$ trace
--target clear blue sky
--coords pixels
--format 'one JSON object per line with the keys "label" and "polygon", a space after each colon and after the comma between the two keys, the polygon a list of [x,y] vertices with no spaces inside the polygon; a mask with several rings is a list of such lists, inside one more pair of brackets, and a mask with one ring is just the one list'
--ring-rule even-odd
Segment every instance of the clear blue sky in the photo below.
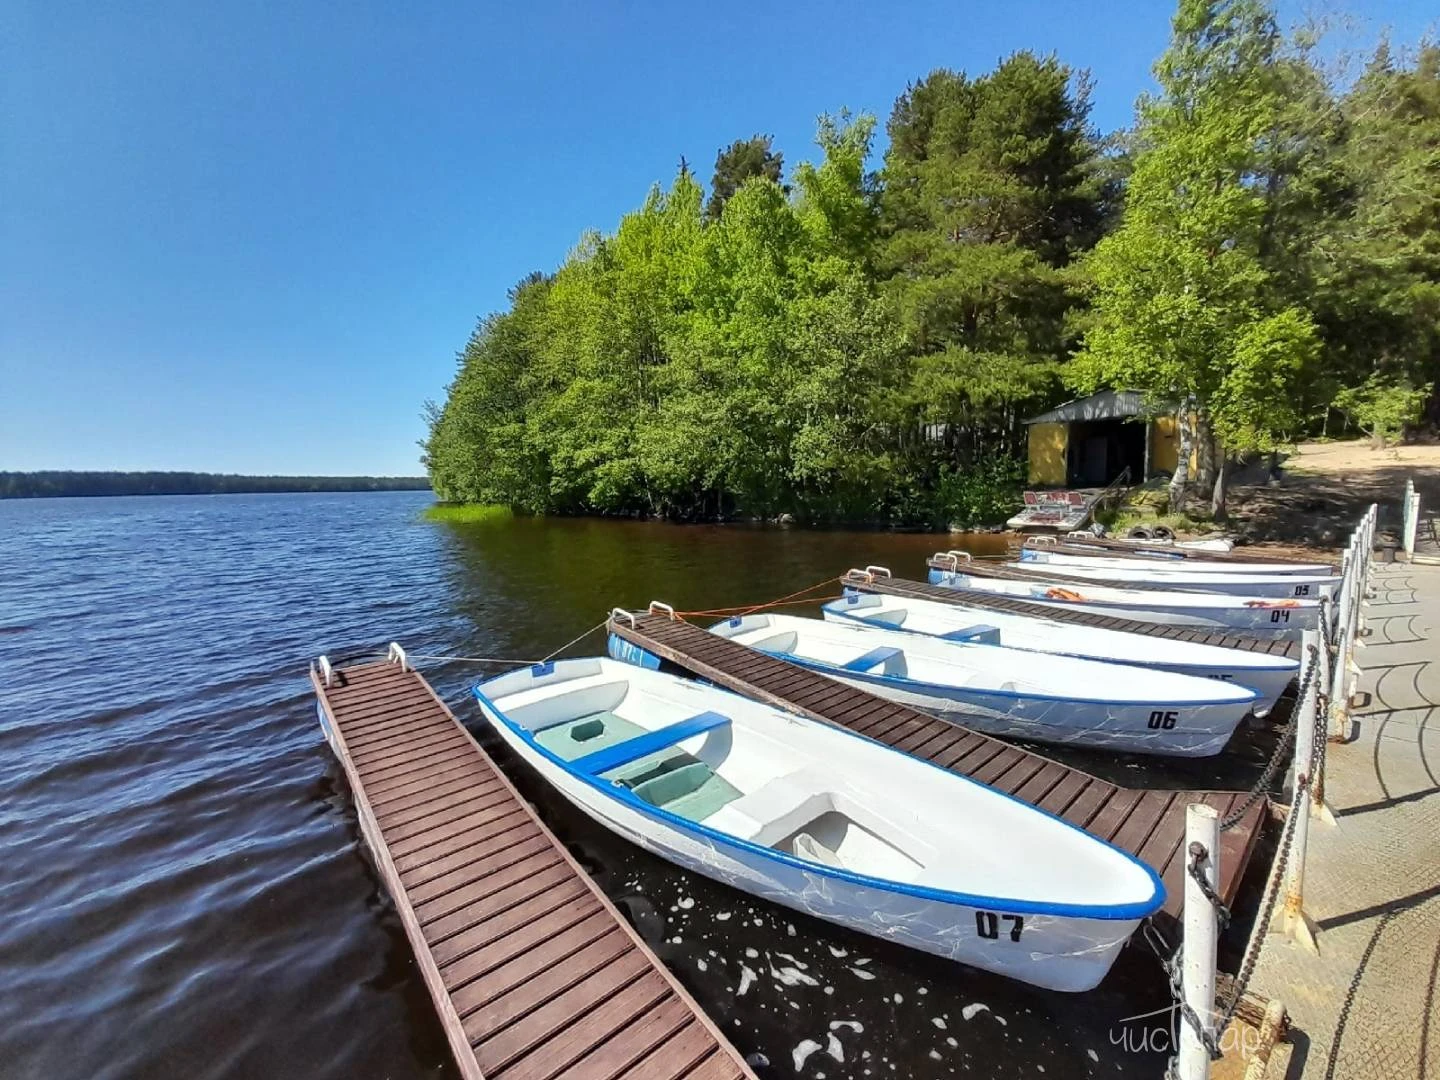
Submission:
{"label": "clear blue sky", "polygon": [[[1166,39],[1172,4],[1164,0],[877,3],[693,4],[256,2],[79,4],[64,0],[0,0],[0,468],[168,468],[260,473],[417,474],[422,401],[440,396],[477,316],[503,305],[507,287],[530,270],[554,268],[586,227],[610,228],[657,180],[668,182],[682,153],[707,180],[718,146],[759,131],[773,134],[789,166],[809,156],[816,114],[846,106],[884,116],[907,81],[941,65],[981,72],[1014,49],[1051,50],[1096,78],[1095,121],[1103,131],[1124,125]],[[1416,0],[1372,1],[1366,25],[1391,24],[1400,41],[1418,38],[1430,9]]]}

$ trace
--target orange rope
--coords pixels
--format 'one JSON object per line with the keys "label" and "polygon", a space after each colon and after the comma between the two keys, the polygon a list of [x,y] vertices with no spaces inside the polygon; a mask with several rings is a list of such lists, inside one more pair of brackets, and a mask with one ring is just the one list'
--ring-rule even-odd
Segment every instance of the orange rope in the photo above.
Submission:
{"label": "orange rope", "polygon": [[843,594],[795,599],[831,585],[841,579],[830,577],[803,589],[785,595],[775,600],[756,605],[745,605],[723,608],[699,610],[675,611],[674,618],[718,616],[738,614],[748,614],[776,607],[815,603],[821,603],[840,598]]}

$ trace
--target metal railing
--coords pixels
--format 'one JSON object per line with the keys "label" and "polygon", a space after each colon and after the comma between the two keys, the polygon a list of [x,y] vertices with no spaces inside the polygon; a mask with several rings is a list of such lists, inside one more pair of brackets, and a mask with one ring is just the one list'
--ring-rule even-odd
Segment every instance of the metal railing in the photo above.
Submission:
{"label": "metal railing", "polygon": [[[1171,1060],[1168,1075],[1183,1080],[1207,1080],[1212,1062],[1220,1057],[1224,1036],[1248,987],[1278,904],[1279,922],[1275,929],[1316,951],[1316,930],[1304,911],[1304,882],[1311,817],[1330,819],[1323,800],[1326,752],[1330,739],[1349,736],[1349,710],[1359,670],[1353,655],[1364,630],[1364,608],[1379,509],[1373,503],[1358,522],[1343,557],[1341,581],[1334,604],[1323,604],[1320,628],[1303,633],[1299,693],[1289,729],[1241,809],[1247,811],[1269,786],[1293,738],[1293,794],[1259,912],[1227,1003],[1216,1009],[1216,943],[1230,916],[1219,895],[1219,835],[1243,815],[1231,812],[1223,822],[1213,808],[1194,803],[1187,809],[1187,858],[1181,943],[1166,962],[1181,1022],[1176,1056]],[[1273,1037],[1276,1003],[1272,1002],[1266,1018]],[[1407,487],[1407,508],[1413,492]]]}

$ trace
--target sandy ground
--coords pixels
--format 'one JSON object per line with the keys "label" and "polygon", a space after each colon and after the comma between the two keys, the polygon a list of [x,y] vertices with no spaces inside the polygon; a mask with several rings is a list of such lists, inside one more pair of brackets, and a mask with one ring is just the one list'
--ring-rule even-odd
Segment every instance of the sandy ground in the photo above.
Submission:
{"label": "sandy ground", "polygon": [[1440,505],[1440,444],[1418,444],[1375,450],[1366,439],[1355,441],[1301,444],[1282,463],[1279,479],[1270,480],[1263,466],[1253,466],[1234,478],[1229,497],[1230,528],[1243,542],[1295,544],[1335,547],[1344,543],[1354,522],[1372,501],[1380,505],[1380,529],[1399,528],[1401,500],[1406,479],[1413,479],[1425,504]]}

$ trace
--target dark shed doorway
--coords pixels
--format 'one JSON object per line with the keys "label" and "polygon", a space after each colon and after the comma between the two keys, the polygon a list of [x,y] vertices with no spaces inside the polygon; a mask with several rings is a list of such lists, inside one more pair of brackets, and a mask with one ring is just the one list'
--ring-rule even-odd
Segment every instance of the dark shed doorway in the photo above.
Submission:
{"label": "dark shed doorway", "polygon": [[1128,468],[1131,483],[1137,483],[1145,476],[1147,425],[1141,418],[1075,421],[1069,427],[1067,466],[1067,483],[1072,487],[1103,487],[1114,481]]}

